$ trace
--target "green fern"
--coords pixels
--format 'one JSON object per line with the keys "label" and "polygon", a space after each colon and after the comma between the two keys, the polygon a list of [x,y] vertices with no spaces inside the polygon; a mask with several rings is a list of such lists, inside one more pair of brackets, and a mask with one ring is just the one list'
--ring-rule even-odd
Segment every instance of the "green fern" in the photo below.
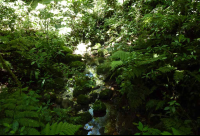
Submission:
{"label": "green fern", "polygon": [[111,66],[111,70],[113,70],[117,67],[123,65],[123,62],[121,61],[112,61]]}
{"label": "green fern", "polygon": [[119,59],[123,61],[125,61],[129,56],[130,58],[130,54],[131,53],[127,52],[121,50],[116,52],[112,55],[113,60],[114,59]]}
{"label": "green fern", "polygon": [[182,120],[169,118],[162,118],[161,120],[165,126],[165,128],[169,131],[170,131],[172,127],[176,129],[182,133],[180,134],[188,135],[192,134],[192,128],[189,126],[188,125],[186,126]]}
{"label": "green fern", "polygon": [[134,109],[138,107],[145,101],[145,97],[151,93],[147,87],[143,86],[139,87],[135,86],[134,89],[134,90],[128,92],[128,97],[131,107],[132,108]]}
{"label": "green fern", "polygon": [[163,66],[165,67],[161,67],[157,69],[159,71],[163,73],[166,73],[174,70],[176,68],[168,66]]}
{"label": "green fern", "polygon": [[65,122],[66,123],[61,122],[59,123],[53,123],[50,127],[50,124],[48,123],[42,132],[43,135],[59,135],[57,134],[62,135],[74,135],[77,130],[78,132],[78,130],[81,126],[82,125],[77,125],[69,124]]}
{"label": "green fern", "polygon": [[154,108],[156,109],[154,110],[162,109],[164,105],[166,102],[162,100],[158,100],[152,99],[148,101],[146,105],[147,110]]}
{"label": "green fern", "polygon": [[199,82],[200,82],[200,74],[199,76],[198,72],[192,72],[187,70],[186,72],[193,77]]}
{"label": "green fern", "polygon": [[[28,128],[32,131],[34,131],[36,132],[36,128],[39,128],[45,125],[39,121],[39,112],[37,112],[37,107],[39,104],[37,99],[38,95],[32,91],[29,91],[28,95],[22,92],[21,95],[19,90],[18,90],[6,98],[0,100],[1,104],[0,109],[1,109],[1,113],[3,114],[0,120],[0,124],[6,124],[4,123],[11,124],[15,121],[16,121],[19,123],[19,127],[24,127]],[[21,89],[23,90],[27,90],[27,88],[25,89]],[[38,133],[33,133],[33,134],[37,134]],[[2,118],[3,116],[3,120]],[[29,101],[31,102],[28,102]]]}
{"label": "green fern", "polygon": [[179,81],[183,79],[184,77],[184,72],[182,71],[176,70],[174,74],[174,79],[175,81]]}

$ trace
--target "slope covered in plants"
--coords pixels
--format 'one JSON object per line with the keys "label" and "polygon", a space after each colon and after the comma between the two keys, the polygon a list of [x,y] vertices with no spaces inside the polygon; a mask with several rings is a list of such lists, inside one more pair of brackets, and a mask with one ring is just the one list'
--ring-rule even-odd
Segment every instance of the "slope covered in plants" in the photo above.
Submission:
{"label": "slope covered in plants", "polygon": [[[28,0],[12,0],[8,1],[2,0],[0,2],[0,77],[0,100],[1,104],[0,109],[0,134],[74,134],[79,129],[78,134],[82,134],[79,128],[91,119],[87,111],[90,103],[94,103],[97,99],[107,103],[111,103],[121,113],[128,116],[133,115],[129,121],[124,118],[124,122],[121,123],[121,128],[116,128],[116,134],[185,134],[183,135],[199,134],[200,122],[200,103],[199,99],[200,95],[200,64],[199,60],[200,50],[200,28],[198,25],[200,22],[200,2],[197,0],[155,0],[38,0],[34,1]],[[112,86],[111,93],[102,93],[107,89],[101,90],[100,95],[104,94],[103,98],[94,93],[94,89],[99,87],[95,77],[101,78],[100,74],[105,76],[104,82]],[[90,76],[90,73],[86,73],[88,66],[96,67],[97,73],[96,77]],[[73,94],[64,98],[60,98],[60,94],[70,90],[73,86]],[[80,47],[85,47],[81,52],[76,51]],[[80,114],[81,109],[86,112]],[[72,128],[64,130],[63,127]]]}

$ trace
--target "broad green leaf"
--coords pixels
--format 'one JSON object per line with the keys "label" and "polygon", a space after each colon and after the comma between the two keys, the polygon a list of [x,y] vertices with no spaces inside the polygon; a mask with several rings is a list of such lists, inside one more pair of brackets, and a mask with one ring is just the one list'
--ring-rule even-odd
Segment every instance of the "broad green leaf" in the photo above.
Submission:
{"label": "broad green leaf", "polygon": [[35,62],[32,62],[31,65],[35,64]]}
{"label": "broad green leaf", "polygon": [[147,131],[148,130],[148,126],[147,126],[143,128],[143,131]]}
{"label": "broad green leaf", "polygon": [[181,135],[181,133],[176,129],[172,127],[173,134],[176,135]]}
{"label": "broad green leaf", "polygon": [[174,103],[178,106],[180,106],[180,104],[178,103]]}
{"label": "broad green leaf", "polygon": [[13,131],[10,131],[11,134],[15,134],[15,131],[11,130]]}
{"label": "broad green leaf", "polygon": [[132,122],[134,123],[132,124],[137,126],[139,124],[135,122]]}
{"label": "broad green leaf", "polygon": [[140,121],[139,124],[139,126],[137,128],[141,131],[143,131],[143,125]]}
{"label": "broad green leaf", "polygon": [[165,107],[164,110],[169,110],[171,108],[169,107]]}
{"label": "broad green leaf", "polygon": [[23,126],[20,131],[21,132],[23,132],[25,128],[25,126]]}
{"label": "broad green leaf", "polygon": [[39,71],[35,71],[35,77],[37,80],[40,72]]}
{"label": "broad green leaf", "polygon": [[133,134],[136,135],[140,135],[140,133],[135,133],[137,134]]}
{"label": "broad green leaf", "polygon": [[146,132],[144,133],[142,134],[144,135],[152,135],[150,133]]}
{"label": "broad green leaf", "polygon": [[10,124],[6,123],[3,123],[4,126],[10,128]]}
{"label": "broad green leaf", "polygon": [[41,86],[42,88],[45,82],[45,79],[43,79]]}
{"label": "broad green leaf", "polygon": [[17,131],[17,130],[19,126],[19,125],[18,121],[14,121],[12,129],[14,130],[12,131]]}
{"label": "broad green leaf", "polygon": [[162,133],[160,134],[162,135],[173,135],[169,132],[165,131]]}
{"label": "broad green leaf", "polygon": [[176,110],[174,106],[172,107],[172,111],[174,114]]}

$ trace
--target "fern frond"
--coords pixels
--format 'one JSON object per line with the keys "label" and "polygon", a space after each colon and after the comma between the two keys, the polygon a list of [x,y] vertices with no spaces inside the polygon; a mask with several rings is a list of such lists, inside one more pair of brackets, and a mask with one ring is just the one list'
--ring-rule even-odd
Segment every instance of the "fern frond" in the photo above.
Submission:
{"label": "fern frond", "polygon": [[5,113],[6,117],[12,117],[10,118],[14,117],[14,111],[12,110],[5,110]]}
{"label": "fern frond", "polygon": [[70,135],[74,135],[77,130],[81,127],[81,125],[77,125],[69,124],[65,122],[66,123],[60,122],[59,124],[55,123],[53,123],[50,127],[49,122],[44,129],[43,128],[42,134],[47,135],[56,135],[61,134]]}
{"label": "fern frond", "polygon": [[16,104],[10,103],[6,103],[8,104],[4,104],[3,107],[4,108],[13,110],[11,109],[14,109],[16,106]]}
{"label": "fern frond", "polygon": [[27,127],[23,130],[26,131],[27,131],[27,135],[41,135],[39,131],[38,130],[34,128],[29,128]]}
{"label": "fern frond", "polygon": [[135,86],[133,91],[129,91],[128,93],[128,97],[131,107],[134,109],[138,107],[142,104],[145,99],[146,96],[149,95],[150,92],[149,89],[143,86],[138,88],[139,87]]}
{"label": "fern frond", "polygon": [[167,101],[161,100],[157,103],[156,110],[161,109],[162,109],[166,102]]}
{"label": "fern frond", "polygon": [[123,65],[123,62],[121,61],[112,61],[111,66],[111,70],[113,70],[117,67]]}
{"label": "fern frond", "polygon": [[179,81],[183,79],[184,77],[184,72],[182,71],[176,70],[174,74],[174,79],[175,81]]}
{"label": "fern frond", "polygon": [[123,61],[125,61],[130,55],[130,53],[129,52],[121,51],[122,50],[115,52],[112,56],[113,59],[119,59]]}
{"label": "fern frond", "polygon": [[30,111],[23,111],[19,112],[21,111],[16,111],[15,114],[15,118],[22,118],[24,117],[27,118],[25,117],[29,118],[36,117],[36,119],[39,115],[38,112]]}
{"label": "fern frond", "polygon": [[20,106],[16,106],[16,110],[20,110],[18,111],[23,110],[33,111],[37,110],[37,107],[35,106],[28,105],[30,106],[22,105],[18,105]]}
{"label": "fern frond", "polygon": [[21,126],[34,127],[40,127],[41,126],[39,122],[35,120],[28,118],[18,118],[20,119],[16,119],[19,123]]}
{"label": "fern frond", "polygon": [[164,124],[167,130],[170,131],[172,127],[178,130],[183,134],[188,135],[192,134],[192,128],[188,126],[185,126],[183,121],[178,119],[166,118],[162,118],[161,120]]}
{"label": "fern frond", "polygon": [[146,109],[148,110],[154,108],[157,104],[158,100],[152,99],[150,100],[146,103]]}
{"label": "fern frond", "polygon": [[192,76],[199,82],[200,82],[200,75],[198,74],[196,73],[198,72],[192,72],[187,70],[187,74],[188,73]]}
{"label": "fern frond", "polygon": [[166,66],[162,67],[161,67],[157,69],[159,71],[163,73],[166,73],[171,71],[175,69],[174,67]]}

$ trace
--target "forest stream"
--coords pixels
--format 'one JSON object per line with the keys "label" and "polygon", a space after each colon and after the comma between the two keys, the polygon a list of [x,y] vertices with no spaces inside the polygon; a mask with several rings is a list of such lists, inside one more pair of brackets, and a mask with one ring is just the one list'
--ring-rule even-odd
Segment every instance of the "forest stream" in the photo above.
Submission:
{"label": "forest stream", "polygon": [[[93,104],[89,104],[90,108],[88,111],[92,116],[92,120],[85,124],[84,129],[88,131],[88,135],[101,135],[105,134],[116,135],[118,134],[117,130],[119,129],[118,126],[119,126],[117,121],[121,119],[118,119],[124,115],[120,115],[120,112],[117,111],[112,103],[108,101],[104,102],[104,103],[106,106],[106,115],[102,117],[94,117],[93,112]],[[99,86],[98,89],[92,91],[93,94],[94,92],[99,94],[101,91],[102,90],[107,88],[111,89],[112,87],[113,86],[105,85],[104,78],[105,80],[105,75],[98,75],[96,71],[97,66],[91,66],[87,63],[86,64],[86,68],[84,72],[87,73],[86,76],[92,77],[95,79],[96,83],[96,87]],[[77,46],[77,50],[74,51],[75,54],[80,54],[82,55],[86,53],[91,54],[90,49],[89,52],[86,48],[88,47],[84,44],[82,43]],[[73,100],[73,87],[70,87],[67,91],[63,93],[63,99],[67,99],[65,97],[66,95],[70,96],[69,100]],[[82,111],[83,110],[79,111],[82,112]],[[97,98],[98,99],[99,95]],[[122,121],[121,124],[123,123]],[[87,60],[85,61],[87,62]],[[123,120],[122,118],[121,120]]]}

